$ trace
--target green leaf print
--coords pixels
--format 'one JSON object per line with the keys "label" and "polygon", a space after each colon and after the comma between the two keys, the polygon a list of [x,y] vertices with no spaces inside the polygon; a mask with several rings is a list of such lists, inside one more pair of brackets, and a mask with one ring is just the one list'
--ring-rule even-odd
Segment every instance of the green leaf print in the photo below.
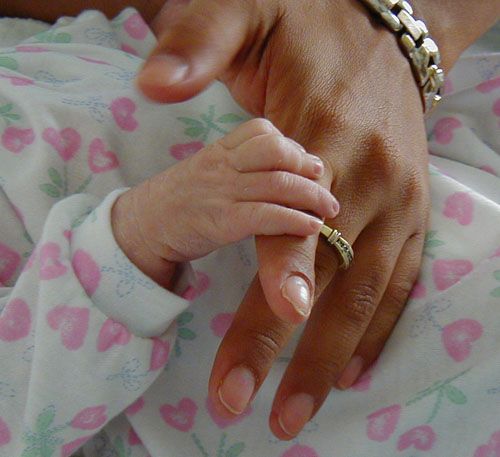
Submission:
{"label": "green leaf print", "polygon": [[53,41],[57,43],[67,43],[71,42],[72,38],[70,34],[66,33],[59,33],[57,34],[56,34]]}
{"label": "green leaf print", "polygon": [[13,106],[13,104],[11,103],[6,103],[8,104],[1,105],[0,108],[0,114],[6,113],[12,110]]}
{"label": "green leaf print", "polygon": [[192,138],[196,138],[201,135],[205,132],[205,128],[201,127],[190,127],[185,130],[185,134],[190,137]]}
{"label": "green leaf print", "polygon": [[122,438],[119,436],[117,436],[114,441],[114,447],[117,452],[118,456],[119,457],[127,457],[127,453],[126,450],[125,445]]}
{"label": "green leaf print", "polygon": [[53,422],[55,415],[55,410],[53,406],[49,406],[42,411],[38,416],[36,423],[36,428],[37,432],[41,433],[46,431],[50,427]]}
{"label": "green leaf print", "polygon": [[467,401],[467,399],[464,393],[459,389],[452,385],[448,384],[444,388],[445,393],[448,399],[453,403],[459,405],[465,404]]}
{"label": "green leaf print", "polygon": [[437,231],[428,231],[425,237],[424,246],[424,255],[425,255],[431,258],[435,258],[435,255],[430,251],[434,248],[445,245],[445,244],[446,243],[441,240],[435,238],[437,234]]}
{"label": "green leaf print", "polygon": [[191,330],[187,328],[183,327],[178,329],[178,334],[179,338],[187,340],[193,340],[196,338],[196,334]]}
{"label": "green leaf print", "polygon": [[189,126],[203,129],[203,123],[197,120],[189,118],[183,117],[178,117],[177,119],[182,122]]}
{"label": "green leaf print", "polygon": [[22,452],[21,457],[39,457],[40,455],[40,451],[36,448],[27,448]]}
{"label": "green leaf print", "polygon": [[500,281],[500,270],[496,270],[493,274],[493,276],[494,276],[496,280]]}
{"label": "green leaf print", "polygon": [[431,239],[425,243],[425,248],[431,248],[441,246],[445,244],[443,241],[435,239]]}
{"label": "green leaf print", "polygon": [[219,117],[216,121],[220,123],[233,123],[243,121],[243,118],[233,113],[228,113]]}
{"label": "green leaf print", "polygon": [[61,194],[57,187],[52,184],[48,183],[47,183],[40,185],[40,190],[49,196],[54,198],[58,198],[62,195]]}
{"label": "green leaf print", "polygon": [[238,442],[230,447],[225,453],[225,457],[237,457],[243,452],[245,448],[245,444],[242,442]]}
{"label": "green leaf print", "polygon": [[21,116],[17,114],[13,113],[7,113],[3,115],[5,117],[12,120],[17,120],[21,119]]}
{"label": "green leaf print", "polygon": [[58,187],[62,189],[63,187],[63,180],[60,174],[55,168],[51,167],[48,171],[49,176],[52,182]]}
{"label": "green leaf print", "polygon": [[193,313],[189,312],[182,312],[177,319],[177,321],[178,325],[183,326],[187,324],[192,321],[193,317]]}
{"label": "green leaf print", "polygon": [[500,296],[500,287],[496,287],[498,288],[493,289],[490,294],[492,296],[496,298],[499,298]]}
{"label": "green leaf print", "polygon": [[94,174],[90,174],[80,186],[76,189],[74,193],[80,193],[84,192],[89,183],[92,181],[93,175]]}
{"label": "green leaf print", "polygon": [[50,30],[39,33],[35,37],[37,42],[46,43],[68,43],[72,41],[72,38],[70,34],[64,32],[58,33],[56,33]]}
{"label": "green leaf print", "polygon": [[18,64],[16,60],[10,57],[4,56],[0,56],[0,67],[4,67],[9,69],[12,70],[17,70],[18,68]]}

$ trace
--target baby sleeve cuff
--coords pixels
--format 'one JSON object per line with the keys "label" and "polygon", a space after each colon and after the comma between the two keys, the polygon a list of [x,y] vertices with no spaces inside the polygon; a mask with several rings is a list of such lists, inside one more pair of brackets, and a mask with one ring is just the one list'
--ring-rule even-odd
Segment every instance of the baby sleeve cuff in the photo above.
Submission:
{"label": "baby sleeve cuff", "polygon": [[[71,237],[71,247],[74,270],[86,265],[88,272],[77,272],[86,293],[91,296],[93,303],[111,319],[124,325],[135,335],[143,337],[155,337],[164,333],[175,318],[188,307],[189,302],[175,293],[164,289],[147,276],[132,263],[118,245],[114,237],[111,222],[111,210],[116,199],[128,189],[122,188],[111,192],[98,206],[91,210],[78,227],[74,228]],[[190,264],[183,264],[174,290],[179,293],[192,282],[193,274]],[[99,274],[98,287],[89,287],[82,278],[91,271]]]}

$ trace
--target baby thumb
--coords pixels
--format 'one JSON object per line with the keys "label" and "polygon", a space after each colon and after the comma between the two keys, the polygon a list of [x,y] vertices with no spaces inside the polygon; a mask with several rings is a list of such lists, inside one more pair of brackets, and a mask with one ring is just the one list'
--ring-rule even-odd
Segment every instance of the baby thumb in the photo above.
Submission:
{"label": "baby thumb", "polygon": [[252,21],[252,16],[248,0],[193,0],[183,8],[183,12],[174,21],[160,20],[154,25],[159,34],[159,43],[147,60],[138,77],[137,84],[140,90],[150,99],[161,102],[178,102],[186,100],[196,95],[227,69],[238,52],[242,47],[249,33]]}

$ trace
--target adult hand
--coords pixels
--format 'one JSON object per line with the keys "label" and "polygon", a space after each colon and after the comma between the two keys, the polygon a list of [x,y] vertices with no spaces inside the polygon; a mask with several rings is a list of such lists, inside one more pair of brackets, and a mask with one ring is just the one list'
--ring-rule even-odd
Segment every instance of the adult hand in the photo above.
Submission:
{"label": "adult hand", "polygon": [[170,0],[154,24],[160,42],[138,77],[138,86],[149,98],[164,102],[177,102],[192,97],[217,77],[227,85],[235,99],[249,112],[270,119],[282,132],[300,142],[308,151],[321,157],[327,170],[323,182],[339,198],[341,214],[325,223],[340,230],[353,246],[356,258],[348,271],[338,271],[337,252],[316,237],[257,237],[259,279],[254,280],[218,350],[208,392],[221,415],[241,414],[256,393],[281,349],[287,342],[298,323],[311,316],[277,392],[270,417],[270,427],[277,438],[288,439],[296,435],[320,407],[333,385],[347,389],[379,355],[401,312],[418,273],[429,210],[426,139],[420,97],[408,62],[397,46],[395,36],[371,21],[370,16],[358,0],[318,0],[310,3],[299,0],[191,0]]}

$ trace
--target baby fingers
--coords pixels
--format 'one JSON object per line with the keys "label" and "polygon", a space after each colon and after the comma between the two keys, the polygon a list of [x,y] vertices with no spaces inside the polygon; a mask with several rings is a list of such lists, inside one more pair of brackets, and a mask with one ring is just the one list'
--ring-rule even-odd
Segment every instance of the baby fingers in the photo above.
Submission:
{"label": "baby fingers", "polygon": [[231,224],[233,233],[238,234],[237,238],[253,235],[284,235],[307,236],[313,235],[318,233],[322,224],[322,220],[318,219],[303,212],[275,204],[267,203],[244,202],[235,205]]}
{"label": "baby fingers", "polygon": [[265,171],[239,175],[237,182],[235,200],[243,202],[262,202],[271,203],[300,210],[313,212],[321,217],[328,218],[333,218],[339,213],[339,204],[333,195],[326,189],[317,183],[301,176],[286,172],[280,171],[271,172]]}
{"label": "baby fingers", "polygon": [[230,163],[240,172],[270,171],[277,170],[286,171],[313,179],[321,177],[324,171],[324,167],[321,159],[311,154],[308,154],[303,147],[294,141],[277,133],[270,133],[252,137],[234,149],[230,155]]}

